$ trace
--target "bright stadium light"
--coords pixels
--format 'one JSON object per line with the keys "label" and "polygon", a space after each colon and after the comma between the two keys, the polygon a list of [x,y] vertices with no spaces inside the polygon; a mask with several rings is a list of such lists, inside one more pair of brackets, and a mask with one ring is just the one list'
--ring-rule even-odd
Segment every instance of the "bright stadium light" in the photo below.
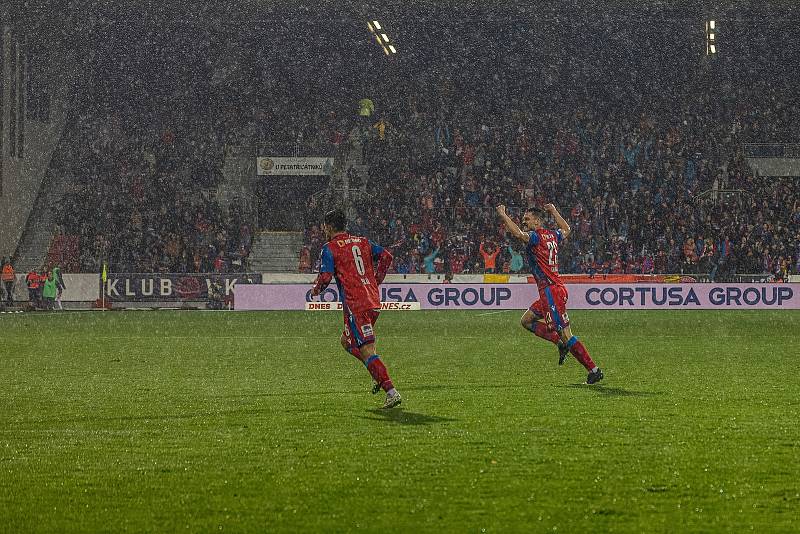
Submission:
{"label": "bright stadium light", "polygon": [[712,20],[707,21],[705,26],[706,30],[706,54],[709,56],[717,54],[717,43],[716,22]]}
{"label": "bright stadium light", "polygon": [[367,21],[368,28],[386,55],[396,54],[397,50],[388,34],[377,20]]}

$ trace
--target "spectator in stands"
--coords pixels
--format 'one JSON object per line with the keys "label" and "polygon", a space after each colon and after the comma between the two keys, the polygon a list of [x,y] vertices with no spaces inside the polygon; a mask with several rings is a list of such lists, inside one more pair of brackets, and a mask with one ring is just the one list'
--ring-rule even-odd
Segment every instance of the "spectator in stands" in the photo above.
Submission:
{"label": "spectator in stands", "polygon": [[460,273],[464,272],[464,267],[466,260],[465,254],[454,248],[449,255],[449,265],[451,273]]}
{"label": "spectator in stands", "polygon": [[654,266],[655,264],[652,255],[646,254],[643,259],[641,269],[641,274],[654,274]]}
{"label": "spectator in stands", "polygon": [[312,268],[310,251],[308,246],[303,246],[300,253],[299,264],[298,272],[303,273],[312,273]]}
{"label": "spectator in stands", "polygon": [[524,265],[523,257],[520,253],[515,250],[509,245],[507,249],[511,257],[509,268],[511,272],[515,273],[519,273],[523,269]]}
{"label": "spectator in stands", "polygon": [[661,248],[656,254],[653,263],[653,272],[658,273],[668,273],[669,271],[667,267],[667,259],[666,252]]}
{"label": "spectator in stands", "polygon": [[481,241],[479,249],[483,260],[485,273],[496,273],[496,260],[499,253],[499,248],[492,242]]}
{"label": "spectator in stands", "polygon": [[688,273],[692,273],[696,272],[695,267],[697,263],[697,258],[694,239],[690,236],[686,241],[683,248],[684,254],[684,264],[682,268],[682,272]]}
{"label": "spectator in stands", "polygon": [[426,255],[423,260],[425,272],[427,274],[435,274],[436,270],[434,263],[435,260],[439,254],[440,248],[435,248],[437,249],[431,251],[430,254]]}
{"label": "spectator in stands", "polygon": [[224,251],[220,251],[214,259],[213,262],[213,266],[214,272],[218,273],[222,273],[226,271],[226,263],[225,258]]}

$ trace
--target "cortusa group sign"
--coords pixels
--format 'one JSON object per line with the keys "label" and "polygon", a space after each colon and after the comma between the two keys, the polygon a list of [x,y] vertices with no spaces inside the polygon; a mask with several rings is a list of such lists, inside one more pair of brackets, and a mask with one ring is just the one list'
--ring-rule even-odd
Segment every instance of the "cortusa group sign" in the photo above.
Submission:
{"label": "cortusa group sign", "polygon": [[[800,284],[734,284],[688,283],[684,284],[568,284],[568,309],[800,309]],[[532,284],[385,284],[379,289],[381,302],[418,302],[421,309],[527,309],[538,297],[538,288]],[[336,303],[340,298],[334,284],[315,300],[311,298],[309,285],[291,284],[282,285],[255,284],[251,285],[237,285],[234,289],[234,305],[236,310],[303,310],[311,300]]]}

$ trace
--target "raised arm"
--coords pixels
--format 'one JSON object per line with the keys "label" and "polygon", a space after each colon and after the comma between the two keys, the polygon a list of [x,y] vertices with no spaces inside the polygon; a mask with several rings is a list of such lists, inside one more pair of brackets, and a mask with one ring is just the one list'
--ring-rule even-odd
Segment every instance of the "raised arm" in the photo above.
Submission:
{"label": "raised arm", "polygon": [[522,231],[516,223],[507,215],[505,206],[501,204],[496,207],[497,212],[503,221],[509,233],[515,238],[527,244],[530,239],[530,235],[527,233]]}
{"label": "raised arm", "polygon": [[555,206],[551,203],[544,206],[544,207],[554,218],[562,234],[561,238],[565,239],[570,235],[571,229],[569,225],[566,221],[561,215]]}

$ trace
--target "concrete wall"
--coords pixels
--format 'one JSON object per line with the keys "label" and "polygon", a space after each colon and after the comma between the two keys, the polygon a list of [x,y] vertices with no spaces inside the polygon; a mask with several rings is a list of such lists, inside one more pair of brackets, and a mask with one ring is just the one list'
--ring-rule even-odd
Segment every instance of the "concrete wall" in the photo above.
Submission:
{"label": "concrete wall", "polygon": [[3,112],[4,116],[3,149],[0,160],[3,166],[2,181],[2,195],[0,195],[0,216],[2,220],[0,227],[0,255],[10,257],[14,254],[34,205],[53,153],[62,132],[66,117],[66,112],[72,103],[74,73],[67,68],[73,58],[61,56],[59,63],[46,66],[51,92],[50,118],[48,122],[40,122],[27,117],[24,123],[24,149],[22,158],[10,158],[9,131],[10,104],[9,99],[9,88],[11,79],[10,64],[10,48],[11,30],[7,27],[0,27],[0,32],[6,44],[3,48],[5,54],[4,69],[4,100]]}
{"label": "concrete wall", "polygon": [[[92,302],[100,298],[100,274],[63,274],[65,288],[62,295],[62,302]],[[28,293],[25,281],[26,274],[18,273],[16,276],[16,281],[13,290],[14,302],[28,302]],[[5,287],[0,293],[5,296]]]}
{"label": "concrete wall", "polygon": [[753,170],[760,176],[786,177],[800,177],[800,158],[778,157],[765,157],[763,158],[747,158],[748,163]]}

